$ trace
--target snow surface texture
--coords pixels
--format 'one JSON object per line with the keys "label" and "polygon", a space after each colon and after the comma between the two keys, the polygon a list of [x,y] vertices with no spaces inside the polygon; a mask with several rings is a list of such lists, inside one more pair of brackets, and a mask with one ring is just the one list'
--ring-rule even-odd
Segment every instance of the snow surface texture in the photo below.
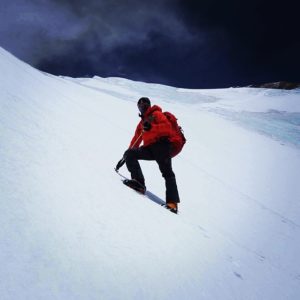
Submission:
{"label": "snow surface texture", "polygon": [[[58,77],[37,71],[0,48],[0,244],[0,299],[198,299],[212,300],[243,299],[300,299],[300,184],[299,118],[300,112],[300,91],[280,91],[248,88],[209,90],[188,90],[115,78],[78,79]],[[188,142],[184,150],[173,162],[181,197],[180,214],[176,216],[124,186],[113,169],[127,147],[138,121],[136,102],[140,96],[149,96],[155,104],[175,113],[184,128]],[[152,162],[142,162],[148,189],[164,200],[164,183],[156,164]],[[125,165],[120,171],[128,176]]]}

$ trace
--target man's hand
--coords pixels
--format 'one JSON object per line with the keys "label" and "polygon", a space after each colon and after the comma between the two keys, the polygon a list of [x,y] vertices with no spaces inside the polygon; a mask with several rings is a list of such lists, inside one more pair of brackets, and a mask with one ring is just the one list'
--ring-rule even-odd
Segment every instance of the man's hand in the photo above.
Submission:
{"label": "man's hand", "polygon": [[115,168],[116,171],[118,172],[119,169],[125,164],[127,155],[129,150],[131,149],[127,149],[124,153],[122,158],[117,164]]}
{"label": "man's hand", "polygon": [[143,127],[144,131],[149,131],[151,128],[152,127],[150,122],[146,121],[143,123]]}
{"label": "man's hand", "polygon": [[116,171],[118,172],[118,171],[125,163],[125,158],[123,157],[117,164],[115,168]]}

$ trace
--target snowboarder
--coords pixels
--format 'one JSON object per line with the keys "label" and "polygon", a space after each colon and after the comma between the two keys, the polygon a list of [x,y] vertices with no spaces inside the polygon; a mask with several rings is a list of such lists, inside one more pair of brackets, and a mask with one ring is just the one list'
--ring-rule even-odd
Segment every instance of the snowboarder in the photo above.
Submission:
{"label": "snowboarder", "polygon": [[[124,154],[124,158],[128,169],[131,174],[131,180],[127,180],[126,184],[131,187],[143,193],[146,191],[145,180],[138,160],[153,160],[157,162],[162,175],[165,179],[166,193],[166,205],[168,209],[175,213],[178,211],[178,203],[180,202],[175,175],[172,169],[172,164],[171,160],[173,152],[176,152],[170,140],[174,134],[170,123],[160,107],[156,105],[151,106],[151,101],[147,97],[143,97],[138,100],[137,106],[139,110],[141,119],[136,128],[135,134],[131,141],[129,148]],[[142,142],[143,142],[143,146],[139,147]]]}

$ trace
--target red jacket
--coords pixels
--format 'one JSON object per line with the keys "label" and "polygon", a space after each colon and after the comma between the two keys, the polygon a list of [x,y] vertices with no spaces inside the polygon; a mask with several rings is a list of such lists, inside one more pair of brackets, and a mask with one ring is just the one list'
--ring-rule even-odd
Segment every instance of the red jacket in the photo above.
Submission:
{"label": "red jacket", "polygon": [[[139,123],[136,128],[135,134],[131,141],[129,148],[138,148],[142,141],[144,146],[147,146],[156,142],[162,137],[166,137],[170,139],[174,133],[173,132],[170,123],[166,117],[162,112],[162,110],[159,106],[155,105],[148,108],[144,115],[143,114],[142,119]],[[147,121],[151,123],[151,129],[148,131],[143,131],[143,123]]]}

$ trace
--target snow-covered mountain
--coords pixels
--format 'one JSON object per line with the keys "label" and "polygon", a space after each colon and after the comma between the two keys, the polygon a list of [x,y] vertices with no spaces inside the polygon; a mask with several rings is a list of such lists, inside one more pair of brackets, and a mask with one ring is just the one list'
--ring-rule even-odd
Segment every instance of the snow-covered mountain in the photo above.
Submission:
{"label": "snow-covered mountain", "polygon": [[[300,184],[300,90],[288,91],[246,88],[211,90],[188,90],[115,78],[75,78],[58,77],[43,73],[20,61],[0,47],[0,299],[186,299],[224,300],[231,299],[300,299]],[[181,198],[180,215],[174,215],[146,198],[135,193],[124,186],[113,169],[128,146],[138,120],[136,101],[140,96],[147,96],[164,109],[174,113],[183,127],[188,141],[183,151],[173,162]],[[152,162],[141,162],[148,189],[160,198],[164,197],[164,183],[156,164]],[[120,171],[128,176],[125,165]]]}

